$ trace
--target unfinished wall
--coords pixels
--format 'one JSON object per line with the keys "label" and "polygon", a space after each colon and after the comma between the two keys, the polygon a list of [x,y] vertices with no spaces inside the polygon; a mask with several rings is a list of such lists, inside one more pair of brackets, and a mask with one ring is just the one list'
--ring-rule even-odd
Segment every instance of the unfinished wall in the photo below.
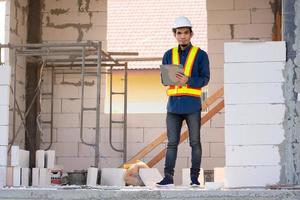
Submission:
{"label": "unfinished wall", "polygon": [[[6,37],[8,38],[7,42],[14,44],[22,44],[26,43],[27,35],[27,21],[28,9],[27,0],[7,0],[7,11],[6,18],[7,26],[6,32],[7,30]],[[7,54],[6,61],[10,60],[9,61],[9,65],[12,67],[14,65],[15,59],[17,59],[16,68],[16,76],[13,75],[13,67],[12,72],[11,86],[13,89],[13,82],[16,77],[16,99],[22,113],[23,115],[25,111],[25,82],[26,84],[25,75],[25,71],[26,65],[24,57],[15,57],[13,51],[9,51],[9,54]],[[23,147],[24,143],[25,133],[23,125],[21,125],[21,120],[20,116],[16,113],[16,132],[19,126],[21,126],[14,143]],[[12,129],[13,117],[13,95],[11,92],[10,95],[10,139],[12,139],[12,135],[13,127]]]}
{"label": "unfinished wall", "polygon": [[[271,7],[270,0],[207,0],[208,34],[208,52],[210,60],[211,74],[211,78],[208,91],[209,95],[213,94],[218,89],[222,87],[224,83],[224,42],[231,41],[236,41],[254,38],[270,41],[272,37],[272,29],[274,21],[274,18]],[[221,166],[224,166],[225,162],[224,147],[224,110],[216,115],[205,127],[208,131],[214,133],[217,131],[220,135],[216,141],[214,137],[212,137],[213,142],[209,144],[210,150],[216,149],[219,153],[217,158]]]}

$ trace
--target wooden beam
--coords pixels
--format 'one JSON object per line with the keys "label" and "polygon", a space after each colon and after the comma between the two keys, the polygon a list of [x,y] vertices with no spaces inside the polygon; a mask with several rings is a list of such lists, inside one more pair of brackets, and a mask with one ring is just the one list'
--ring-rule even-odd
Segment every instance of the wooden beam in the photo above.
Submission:
{"label": "wooden beam", "polygon": [[[163,132],[161,135],[145,147],[142,149],[134,156],[129,160],[126,163],[126,164],[135,162],[136,160],[140,160],[159,145],[164,142],[167,138],[167,136],[166,132]],[[217,99],[223,96],[224,92],[224,88],[223,87],[221,88],[211,96],[204,101],[202,107],[203,110],[214,103]],[[204,120],[206,120],[205,118]]]}
{"label": "wooden beam", "polygon": [[[203,117],[202,117],[201,121],[201,125],[205,124],[206,122],[210,120],[213,116],[224,108],[224,100],[223,100],[219,103]],[[147,164],[149,167],[153,167],[156,164],[163,158],[165,157],[166,152],[166,148],[165,148],[157,154],[154,158],[150,160]],[[186,131],[181,135],[180,140],[180,144],[185,140],[188,138],[188,131]]]}

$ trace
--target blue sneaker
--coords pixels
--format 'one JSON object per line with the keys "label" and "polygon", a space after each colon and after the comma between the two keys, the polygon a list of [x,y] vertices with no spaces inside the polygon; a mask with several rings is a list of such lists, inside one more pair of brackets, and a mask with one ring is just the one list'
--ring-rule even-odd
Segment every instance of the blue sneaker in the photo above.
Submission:
{"label": "blue sneaker", "polygon": [[191,181],[190,185],[193,187],[200,187],[200,182],[198,181],[198,177],[194,176],[191,177]]}
{"label": "blue sneaker", "polygon": [[173,177],[171,176],[165,176],[160,182],[156,183],[156,186],[161,187],[170,187],[174,186],[174,184]]}

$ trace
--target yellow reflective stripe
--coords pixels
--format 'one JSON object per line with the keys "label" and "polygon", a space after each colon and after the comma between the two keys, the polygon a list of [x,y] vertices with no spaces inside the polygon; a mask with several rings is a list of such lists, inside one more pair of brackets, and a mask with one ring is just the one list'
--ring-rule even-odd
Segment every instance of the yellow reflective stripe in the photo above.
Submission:
{"label": "yellow reflective stripe", "polygon": [[191,46],[191,48],[186,59],[184,70],[184,72],[185,76],[186,76],[190,77],[191,75],[191,71],[193,70],[191,70],[193,66],[194,62],[198,49],[198,48],[193,46],[192,48]]}
{"label": "yellow reflective stripe", "polygon": [[168,89],[167,91],[167,95],[171,96],[174,95],[188,95],[201,96],[202,92],[201,89],[196,89],[184,87],[180,87],[182,88]]}
{"label": "yellow reflective stripe", "polygon": [[180,64],[178,50],[177,46],[176,48],[175,46],[172,50],[172,64]]}

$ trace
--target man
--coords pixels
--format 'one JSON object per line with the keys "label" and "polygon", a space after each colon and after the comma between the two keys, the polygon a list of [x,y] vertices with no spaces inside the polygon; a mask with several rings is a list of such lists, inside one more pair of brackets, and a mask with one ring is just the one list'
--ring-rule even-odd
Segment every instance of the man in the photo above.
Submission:
{"label": "man", "polygon": [[181,86],[170,85],[167,90],[167,94],[169,97],[167,107],[167,116],[166,120],[167,128],[167,134],[168,140],[163,180],[157,183],[157,186],[170,186],[174,185],[173,177],[177,154],[178,145],[180,140],[180,135],[183,121],[185,120],[187,124],[189,133],[189,138],[191,149],[191,166],[190,170],[191,186],[199,186],[200,184],[198,180],[200,169],[202,153],[202,149],[200,140],[201,114],[201,88],[207,85],[210,79],[209,62],[208,56],[206,52],[197,47],[194,47],[191,43],[191,39],[193,35],[192,25],[189,19],[183,16],[176,18],[173,28],[174,36],[178,42],[178,46],[169,50],[164,54],[162,62],[164,64],[182,64],[184,67],[184,73],[178,73],[176,74]]}

